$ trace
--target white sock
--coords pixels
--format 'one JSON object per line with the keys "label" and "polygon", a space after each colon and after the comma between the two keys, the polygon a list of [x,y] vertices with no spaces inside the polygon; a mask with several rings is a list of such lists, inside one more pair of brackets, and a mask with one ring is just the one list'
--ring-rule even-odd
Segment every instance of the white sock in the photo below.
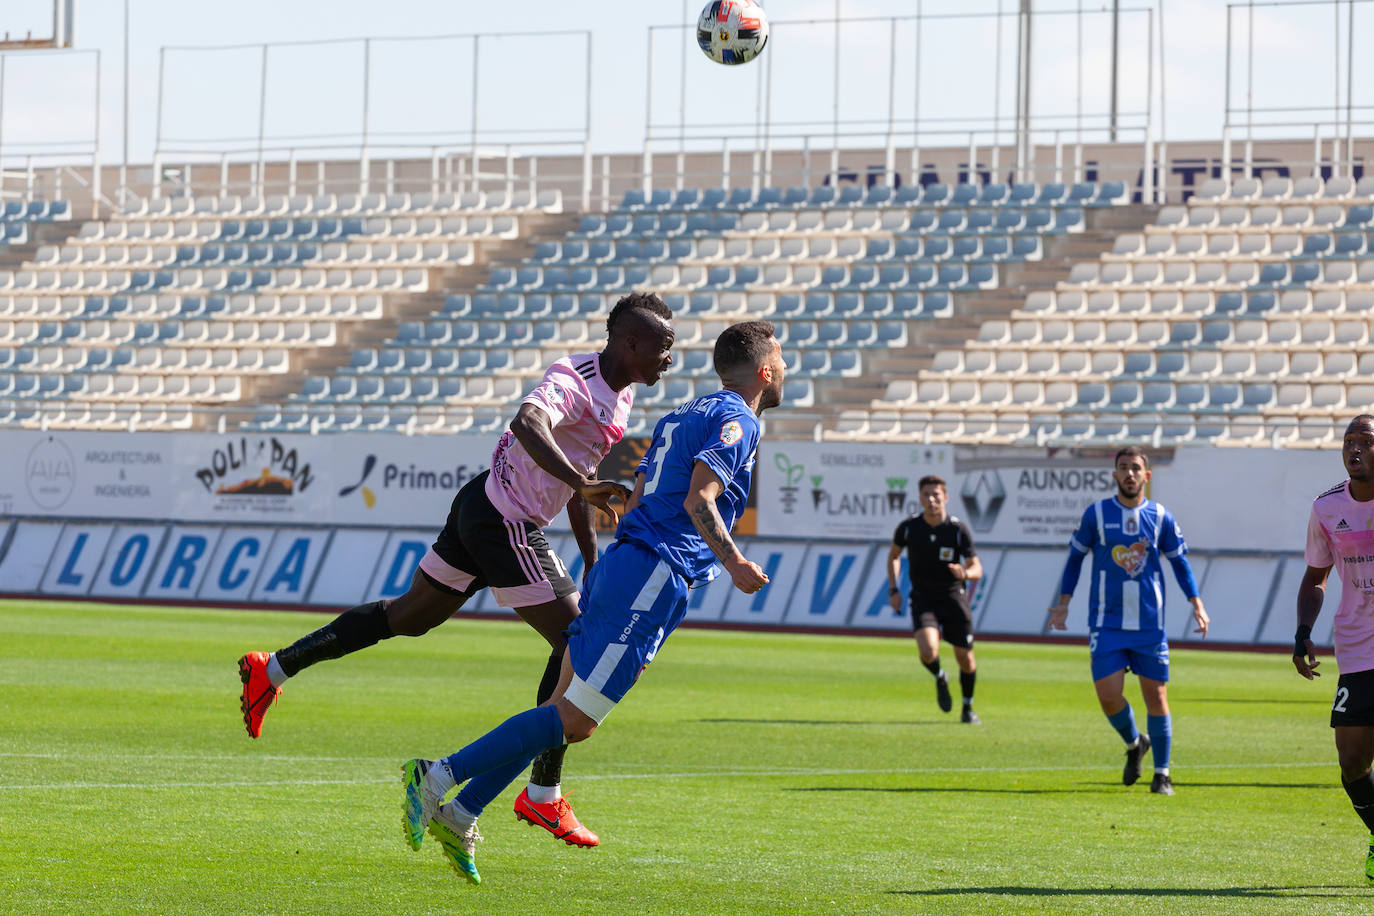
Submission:
{"label": "white sock", "polygon": [[441,799],[456,787],[456,783],[448,767],[442,760],[438,760],[428,769],[425,778],[437,792]]}
{"label": "white sock", "polygon": [[557,785],[550,787],[537,785],[531,781],[526,790],[530,801],[541,804],[549,804],[561,797],[561,786]]}
{"label": "white sock", "polygon": [[448,809],[447,814],[462,825],[467,826],[475,825],[478,816],[472,814],[455,799],[454,800],[440,807]]}
{"label": "white sock", "polygon": [[1169,776],[1169,767],[1156,767],[1154,771],[1157,775]]}
{"label": "white sock", "polygon": [[280,687],[288,678],[288,676],[281,667],[275,652],[272,653],[266,666],[266,672],[273,687]]}

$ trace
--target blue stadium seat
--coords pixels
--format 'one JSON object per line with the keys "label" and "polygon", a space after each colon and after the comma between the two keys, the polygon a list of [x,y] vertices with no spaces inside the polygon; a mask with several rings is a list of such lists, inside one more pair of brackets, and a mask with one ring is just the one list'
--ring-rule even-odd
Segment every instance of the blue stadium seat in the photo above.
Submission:
{"label": "blue stadium seat", "polygon": [[728,193],[724,188],[708,188],[703,192],[697,205],[699,209],[717,209],[723,205],[727,199]]}
{"label": "blue stadium seat", "polygon": [[932,210],[917,210],[912,213],[907,226],[908,231],[913,232],[925,232],[935,228],[938,218],[938,214]]}
{"label": "blue stadium seat", "polygon": [[953,186],[950,198],[951,205],[963,207],[973,203],[978,199],[979,189],[978,185],[966,182],[962,182]]}
{"label": "blue stadium seat", "polygon": [[701,198],[701,192],[695,188],[686,188],[678,191],[673,202],[673,208],[681,210],[687,210],[696,208]]}
{"label": "blue stadium seat", "polygon": [[753,200],[752,205],[755,208],[776,208],[782,204],[783,196],[783,189],[776,187],[764,187],[759,190],[757,197]]}
{"label": "blue stadium seat", "polygon": [[855,316],[862,311],[862,298],[861,293],[846,291],[844,292],[836,292],[833,296],[833,306],[830,314],[837,317],[844,318]]}
{"label": "blue stadium seat", "polygon": [[827,206],[833,204],[836,198],[836,189],[832,186],[828,185],[824,185],[815,188],[812,190],[809,204],[814,207]]}

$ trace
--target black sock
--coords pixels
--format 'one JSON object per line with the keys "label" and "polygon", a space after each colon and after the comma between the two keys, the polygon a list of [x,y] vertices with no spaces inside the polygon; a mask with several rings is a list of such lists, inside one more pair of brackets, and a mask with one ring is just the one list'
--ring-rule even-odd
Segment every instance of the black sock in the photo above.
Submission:
{"label": "black sock", "polygon": [[938,678],[942,672],[940,661],[938,657],[937,657],[930,662],[921,662],[932,674]]}
{"label": "black sock", "polygon": [[976,671],[967,673],[960,671],[960,682],[961,690],[965,704],[971,704],[973,697],[976,678]]}
{"label": "black sock", "polygon": [[349,609],[338,616],[335,620],[276,653],[278,663],[288,676],[293,676],[301,670],[323,660],[336,658],[370,646],[393,635],[387,620],[385,601],[379,601]]}
{"label": "black sock", "polygon": [[1374,775],[1367,771],[1364,775],[1351,782],[1344,782],[1343,785],[1356,811],[1372,835],[1374,835]]}
{"label": "black sock", "polygon": [[[530,782],[535,785],[547,787],[560,786],[562,764],[567,745],[565,744],[545,751],[535,758],[532,765]],[[550,697],[556,687],[561,671],[564,650],[560,649],[554,651],[550,656],[537,692],[537,703],[541,704]]]}

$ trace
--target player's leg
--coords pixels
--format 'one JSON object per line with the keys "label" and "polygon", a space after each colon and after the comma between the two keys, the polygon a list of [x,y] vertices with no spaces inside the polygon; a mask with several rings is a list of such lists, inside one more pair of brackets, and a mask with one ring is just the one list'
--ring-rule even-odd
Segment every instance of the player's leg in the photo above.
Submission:
{"label": "player's leg", "polygon": [[246,729],[252,738],[260,737],[264,713],[274,703],[286,680],[320,661],[335,659],[371,646],[395,635],[419,636],[453,615],[480,584],[474,584],[471,576],[466,576],[469,593],[450,587],[424,571],[423,565],[414,572],[410,587],[404,595],[391,601],[377,601],[347,609],[329,623],[293,643],[274,652],[250,652],[241,657],[239,665],[242,684],[241,709]]}
{"label": "player's leg", "polygon": [[1155,794],[1174,795],[1169,767],[1172,742],[1172,724],[1167,698],[1167,683],[1147,676],[1141,672],[1139,678],[1142,695],[1147,709],[1147,733],[1152,751],[1154,771],[1150,790]]}
{"label": "player's leg", "polygon": [[1370,767],[1374,762],[1374,670],[1340,675],[1331,717],[1343,786],[1357,814],[1370,832],[1369,852],[1366,861],[1366,880],[1374,885],[1374,777]]}
{"label": "player's leg", "polygon": [[1139,780],[1141,759],[1149,747],[1149,739],[1138,730],[1131,707],[1125,697],[1124,686],[1128,657],[1119,644],[1119,631],[1107,630],[1093,630],[1090,635],[1091,668],[1096,693],[1102,712],[1126,744],[1126,758],[1122,779],[1124,785],[1132,785]]}
{"label": "player's leg", "polygon": [[246,729],[252,738],[260,736],[263,713],[273,704],[285,680],[321,660],[336,659],[396,635],[421,635],[451,617],[473,593],[484,585],[476,560],[466,550],[459,535],[461,512],[478,496],[486,498],[482,487],[470,482],[455,495],[445,524],[432,546],[420,562],[407,593],[392,601],[378,601],[350,608],[325,626],[274,653],[249,652],[239,660],[242,687],[241,704]]}
{"label": "player's leg", "polygon": [[[553,698],[544,705],[514,716],[481,738],[427,770],[422,798],[441,797],[451,788],[466,781],[453,802],[436,810],[435,823],[475,828],[475,822],[487,805],[544,749],[587,738],[630,689],[666,637],[686,615],[687,585],[650,550],[622,543],[613,546],[596,567],[606,585],[601,590],[591,581],[588,609],[570,628],[567,659]],[[407,785],[407,817],[412,818],[411,792]]]}
{"label": "player's leg", "polygon": [[917,609],[913,601],[912,614],[915,640],[921,662],[935,678],[938,707],[945,712],[952,710],[952,697],[949,689],[947,675],[942,669],[939,658],[940,639],[937,619],[934,611]]}
{"label": "player's leg", "polygon": [[[578,592],[564,565],[552,550],[542,530],[531,522],[513,522],[500,517],[493,509],[482,518],[471,518],[465,532],[473,552],[482,557],[482,565],[497,603],[511,608],[548,642],[551,650],[536,695],[536,703],[542,705],[552,696],[560,674],[566,641],[565,632],[578,615]],[[566,746],[560,744],[539,755],[532,766],[529,786],[515,799],[515,814],[522,819],[547,826],[548,819],[540,817],[541,812],[557,810],[566,812],[560,821],[564,824],[578,822],[561,793],[561,772]],[[579,824],[575,831],[560,830],[556,833],[571,845],[593,846],[598,844],[597,835]]]}
{"label": "player's leg", "polygon": [[944,638],[951,644],[960,673],[960,681],[962,700],[961,721],[970,724],[981,724],[981,720],[973,710],[973,700],[977,668],[973,648],[972,613],[965,603],[959,602],[939,617]]}
{"label": "player's leg", "polygon": [[1169,768],[1172,742],[1172,726],[1167,694],[1167,683],[1169,679],[1169,655],[1167,642],[1162,632],[1139,633],[1130,651],[1130,667],[1139,677],[1141,691],[1147,710],[1147,732],[1153,755],[1154,773],[1150,790],[1155,794],[1174,795]]}

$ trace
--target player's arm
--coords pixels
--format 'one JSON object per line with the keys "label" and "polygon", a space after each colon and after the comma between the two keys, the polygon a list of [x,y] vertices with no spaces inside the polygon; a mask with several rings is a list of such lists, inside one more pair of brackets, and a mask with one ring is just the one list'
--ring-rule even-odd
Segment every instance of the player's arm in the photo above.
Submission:
{"label": "player's arm", "polygon": [[1084,512],[1079,527],[1070,538],[1068,558],[1061,575],[1058,600],[1050,609],[1049,629],[1067,630],[1067,616],[1070,602],[1081,572],[1083,561],[1096,542],[1095,509],[1091,506]]}
{"label": "player's arm", "polygon": [[966,526],[960,521],[959,526],[959,553],[965,562],[961,564],[950,564],[951,573],[958,579],[969,581],[980,579],[983,574],[983,569],[974,548],[971,535]]}
{"label": "player's arm", "polygon": [[1164,510],[1158,549],[1165,558],[1169,560],[1179,585],[1190,604],[1197,627],[1194,632],[1205,638],[1210,628],[1210,619],[1205,609],[1195,577],[1187,557],[1187,546],[1172,514]]}
{"label": "player's arm", "polygon": [[980,559],[975,555],[968,558],[968,562],[962,566],[963,572],[962,578],[969,581],[977,580],[983,577],[983,570]]}
{"label": "player's arm", "polygon": [[580,495],[576,493],[567,502],[567,512],[568,520],[584,564],[583,578],[597,560],[598,554],[593,507]]}
{"label": "player's arm", "polygon": [[644,472],[636,472],[635,485],[630,497],[625,503],[625,512],[627,514],[637,506],[643,497],[643,493],[645,485],[646,476]]}
{"label": "player's arm", "polygon": [[904,549],[901,544],[893,543],[890,547],[887,562],[887,577],[889,585],[889,602],[895,612],[901,613],[901,591],[899,582],[900,572],[900,560]]}
{"label": "player's arm", "polygon": [[694,527],[741,591],[752,594],[769,582],[761,567],[745,558],[734,543],[715,503],[726,487],[705,461],[697,460],[694,464],[686,498],[683,505]]}
{"label": "player's arm", "polygon": [[1308,565],[1298,588],[1297,603],[1298,625],[1294,643],[1293,662],[1298,674],[1310,680],[1321,675],[1315,670],[1321,663],[1315,658],[1315,646],[1311,638],[1312,628],[1317,620],[1324,602],[1325,589],[1332,566],[1316,567]]}
{"label": "player's arm", "polygon": [[524,402],[510,424],[512,433],[539,467],[574,490],[587,503],[606,514],[614,525],[618,520],[618,514],[609,504],[612,499],[628,499],[630,491],[619,483],[588,477],[572,464],[553,438],[553,428],[548,414],[536,405]]}

